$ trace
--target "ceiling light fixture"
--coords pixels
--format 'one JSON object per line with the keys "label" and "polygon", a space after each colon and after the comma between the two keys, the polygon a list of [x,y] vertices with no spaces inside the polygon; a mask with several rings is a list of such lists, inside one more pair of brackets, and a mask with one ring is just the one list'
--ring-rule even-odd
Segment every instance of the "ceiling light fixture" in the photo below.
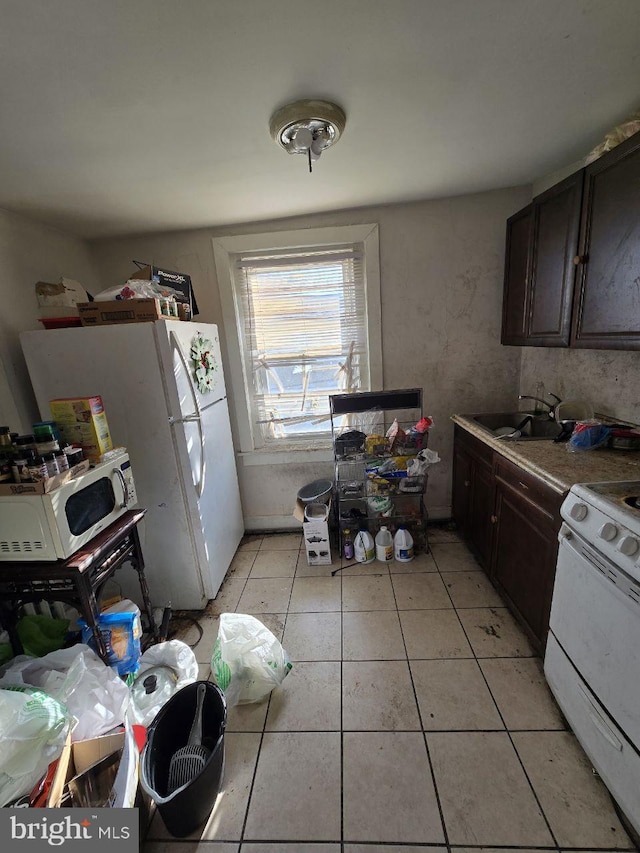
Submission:
{"label": "ceiling light fixture", "polygon": [[318,160],[324,150],[337,142],[344,130],[346,119],[344,111],[334,103],[321,100],[312,100],[304,99],[286,105],[277,110],[270,119],[270,130],[272,138],[290,154],[303,154],[307,157],[310,173],[312,170],[312,162]]}

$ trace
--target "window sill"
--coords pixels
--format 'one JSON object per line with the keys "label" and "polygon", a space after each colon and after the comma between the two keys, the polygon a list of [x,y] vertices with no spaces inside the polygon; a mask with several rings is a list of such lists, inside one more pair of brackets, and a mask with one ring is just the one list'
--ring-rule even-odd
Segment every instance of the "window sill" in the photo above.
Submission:
{"label": "window sill", "polygon": [[271,465],[315,463],[332,462],[334,457],[330,447],[320,448],[304,447],[296,448],[290,446],[284,449],[263,450],[265,449],[237,453],[237,460],[244,467],[259,465]]}

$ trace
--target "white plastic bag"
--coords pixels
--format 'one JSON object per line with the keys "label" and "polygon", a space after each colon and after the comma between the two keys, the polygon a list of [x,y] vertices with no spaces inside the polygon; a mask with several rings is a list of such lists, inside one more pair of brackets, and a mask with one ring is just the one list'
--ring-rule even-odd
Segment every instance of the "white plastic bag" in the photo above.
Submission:
{"label": "white plastic bag", "polygon": [[211,666],[213,678],[225,694],[228,706],[258,702],[283,681],[291,668],[289,658],[277,638],[256,618],[249,615],[233,613],[222,613],[218,633],[213,652]]}
{"label": "white plastic bag", "polygon": [[170,640],[150,647],[140,658],[140,664],[135,684],[142,683],[147,672],[158,667],[166,667],[174,673],[175,679],[168,690],[160,690],[147,696],[138,693],[134,687],[131,694],[131,700],[127,714],[132,723],[149,726],[161,708],[172,695],[185,686],[198,680],[199,668],[194,652],[188,645],[178,640]]}
{"label": "white plastic bag", "polygon": [[78,644],[72,647],[55,651],[41,658],[17,657],[4,667],[0,681],[0,687],[27,685],[35,686],[65,705],[78,722],[71,735],[74,741],[98,737],[123,722],[129,700],[129,689],[113,670],[104,663],[100,657],[84,644]]}
{"label": "white plastic bag", "polygon": [[72,719],[66,708],[50,696],[35,688],[24,686],[0,689],[0,752],[1,758],[0,781],[0,808],[16,799],[29,793],[46,771],[49,764],[60,756]]}

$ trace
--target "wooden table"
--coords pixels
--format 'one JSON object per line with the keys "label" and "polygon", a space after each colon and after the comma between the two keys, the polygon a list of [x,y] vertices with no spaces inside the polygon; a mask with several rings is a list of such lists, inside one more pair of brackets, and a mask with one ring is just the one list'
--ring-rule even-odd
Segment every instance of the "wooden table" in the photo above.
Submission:
{"label": "wooden table", "polygon": [[137,573],[150,630],[154,640],[158,639],[158,629],[155,623],[145,573],[137,526],[146,513],[145,509],[128,511],[69,558],[51,562],[0,561],[0,620],[8,631],[14,654],[24,653],[16,629],[18,604],[43,600],[65,602],[76,608],[92,630],[97,650],[104,661],[108,663],[107,650],[98,626],[97,594],[104,583],[125,563],[130,563]]}

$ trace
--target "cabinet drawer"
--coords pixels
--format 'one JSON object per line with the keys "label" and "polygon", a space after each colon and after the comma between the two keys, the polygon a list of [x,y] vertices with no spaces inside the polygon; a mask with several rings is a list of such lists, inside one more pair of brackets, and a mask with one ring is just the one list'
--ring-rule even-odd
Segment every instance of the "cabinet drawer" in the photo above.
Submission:
{"label": "cabinet drawer", "polygon": [[564,496],[551,487],[538,477],[524,470],[507,459],[496,454],[495,456],[494,469],[495,477],[502,483],[545,512],[551,524],[559,526],[560,520],[560,509]]}

